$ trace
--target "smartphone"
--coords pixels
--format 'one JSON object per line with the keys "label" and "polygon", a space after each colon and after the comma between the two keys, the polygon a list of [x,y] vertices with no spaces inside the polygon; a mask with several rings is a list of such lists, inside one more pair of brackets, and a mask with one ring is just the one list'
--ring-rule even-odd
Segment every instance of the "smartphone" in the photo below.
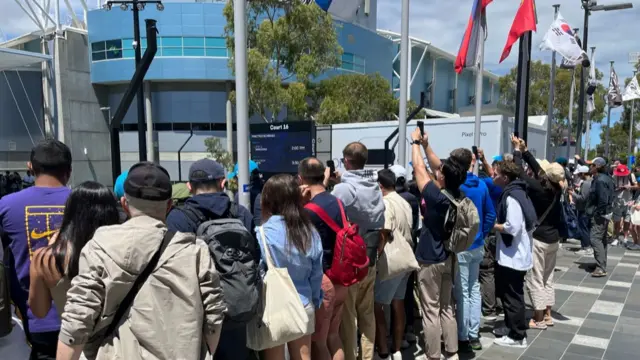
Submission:
{"label": "smartphone", "polygon": [[476,159],[479,159],[478,153],[478,149],[476,145],[472,146],[472,151]]}
{"label": "smartphone", "polygon": [[519,138],[519,132],[518,131],[514,131],[513,136],[514,134],[514,136]]}
{"label": "smartphone", "polygon": [[326,163],[326,164],[330,169],[330,177],[335,177],[335,164],[333,160],[328,160]]}
{"label": "smartphone", "polygon": [[424,122],[422,121],[417,121],[417,125],[420,130],[421,134],[421,136],[424,136]]}

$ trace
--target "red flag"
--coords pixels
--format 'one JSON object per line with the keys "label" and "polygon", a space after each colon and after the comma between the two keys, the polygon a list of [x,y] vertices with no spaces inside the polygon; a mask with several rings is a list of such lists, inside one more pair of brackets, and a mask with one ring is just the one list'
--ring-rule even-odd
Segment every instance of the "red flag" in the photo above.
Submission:
{"label": "red flag", "polygon": [[507,41],[500,59],[500,63],[509,56],[512,46],[526,31],[536,31],[536,20],[534,0],[522,0],[519,8],[516,14],[509,33]]}
{"label": "red flag", "polygon": [[457,73],[461,73],[464,68],[474,66],[477,59],[477,51],[480,41],[484,41],[484,38],[480,39],[479,33],[480,27],[486,27],[486,6],[493,1],[491,0],[474,0],[472,11],[461,43],[454,67]]}

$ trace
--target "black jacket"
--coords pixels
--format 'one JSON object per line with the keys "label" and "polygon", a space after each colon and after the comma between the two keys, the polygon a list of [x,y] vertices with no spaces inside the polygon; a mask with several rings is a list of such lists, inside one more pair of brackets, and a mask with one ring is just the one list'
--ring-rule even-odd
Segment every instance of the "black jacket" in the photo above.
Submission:
{"label": "black jacket", "polygon": [[[185,201],[185,205],[188,205],[198,209],[204,215],[212,219],[219,218],[225,215],[230,205],[231,201],[227,194],[223,193],[213,193],[211,194],[203,194],[195,195]],[[179,208],[172,209],[167,218],[167,226],[169,230],[190,233],[196,233],[199,225],[193,221]],[[247,229],[254,234],[254,227],[252,215],[245,207],[238,205],[238,217],[244,224]]]}
{"label": "black jacket", "polygon": [[598,173],[593,179],[587,203],[586,212],[588,216],[605,216],[612,213],[612,206],[614,198],[615,185],[612,177],[604,173]]}
{"label": "black jacket", "polygon": [[[526,192],[527,185],[522,179],[516,179],[507,185],[504,189],[502,193],[496,210],[497,214],[496,222],[503,225],[506,221],[508,207],[506,198],[511,197],[519,203],[525,220],[526,232],[531,231],[537,222],[537,215],[530,199]],[[511,247],[513,236],[506,233],[501,233],[501,237],[506,246]]]}
{"label": "black jacket", "polygon": [[[560,230],[566,227],[563,214],[561,201],[562,191],[543,186],[540,179],[544,172],[533,155],[527,151],[523,153],[514,150],[514,161],[520,166],[521,170],[520,178],[527,183],[527,193],[533,204],[540,223],[532,236],[537,240],[547,243],[553,243],[561,241]],[[522,167],[522,160],[526,161],[529,166],[535,175],[531,177],[527,175]],[[545,218],[541,219],[543,215],[552,204],[554,205],[549,211]]]}

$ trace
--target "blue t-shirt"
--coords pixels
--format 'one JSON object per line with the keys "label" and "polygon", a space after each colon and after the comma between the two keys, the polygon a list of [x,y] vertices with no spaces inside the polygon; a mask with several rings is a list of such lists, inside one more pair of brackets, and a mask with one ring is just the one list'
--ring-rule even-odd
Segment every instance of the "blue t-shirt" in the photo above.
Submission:
{"label": "blue t-shirt", "polygon": [[446,196],[442,194],[440,188],[431,180],[424,188],[422,192],[422,196],[426,204],[426,212],[423,219],[423,224],[416,252],[416,257],[419,263],[428,264],[434,264],[444,262],[448,256],[445,250],[442,240],[445,231],[444,226],[446,213],[450,206],[450,202]]}
{"label": "blue t-shirt", "polygon": [[55,307],[52,302],[51,308],[45,318],[39,319],[32,314],[27,305],[30,281],[29,270],[31,258],[36,249],[46,246],[50,238],[61,225],[64,211],[64,206],[71,191],[68,187],[47,188],[43,187],[30,187],[19,192],[5,196],[0,201],[0,233],[3,233],[2,241],[4,247],[8,246],[14,260],[14,266],[10,268],[11,291],[12,297],[18,308],[27,313],[29,332],[36,333],[59,331],[60,327],[60,320]]}
{"label": "blue t-shirt", "polygon": [[[317,215],[311,210],[305,209],[309,215],[311,220],[319,234],[322,241],[323,251],[323,269],[325,272],[330,268],[332,263],[336,239],[336,233]],[[335,221],[337,225],[341,228],[343,227],[342,218],[337,198],[330,193],[326,191],[318,194],[309,202],[316,204],[326,212],[329,217]]]}

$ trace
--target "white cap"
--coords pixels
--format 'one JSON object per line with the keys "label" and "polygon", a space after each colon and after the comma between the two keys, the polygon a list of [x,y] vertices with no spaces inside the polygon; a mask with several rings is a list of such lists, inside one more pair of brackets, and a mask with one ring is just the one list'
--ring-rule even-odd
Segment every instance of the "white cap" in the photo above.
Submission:
{"label": "white cap", "polygon": [[587,173],[589,173],[589,167],[587,166],[582,165],[578,166],[574,172],[574,174]]}
{"label": "white cap", "polygon": [[391,170],[393,172],[396,178],[397,179],[401,177],[404,177],[406,180],[406,169],[400,165],[394,165],[389,168],[389,170]]}

